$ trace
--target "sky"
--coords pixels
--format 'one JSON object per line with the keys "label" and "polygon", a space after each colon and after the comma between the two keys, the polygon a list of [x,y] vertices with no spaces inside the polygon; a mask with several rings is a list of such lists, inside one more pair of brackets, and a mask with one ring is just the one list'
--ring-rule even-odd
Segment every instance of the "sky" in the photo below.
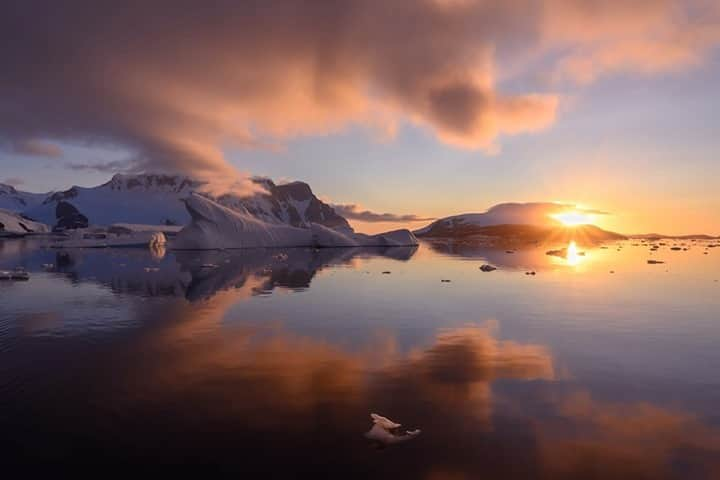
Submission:
{"label": "sky", "polygon": [[651,0],[593,2],[588,0],[517,0],[500,2],[464,0],[294,2],[289,0],[205,3],[189,1],[124,2],[27,0],[3,2],[0,28],[0,181],[31,192],[101,184],[115,172],[178,172],[216,183],[218,190],[252,191],[248,175],[306,181],[323,200],[343,207],[357,229],[370,232],[424,225],[431,218],[484,210],[497,203],[512,201],[558,201],[609,212],[592,219],[599,226],[625,233],[720,233],[720,121],[720,2]]}

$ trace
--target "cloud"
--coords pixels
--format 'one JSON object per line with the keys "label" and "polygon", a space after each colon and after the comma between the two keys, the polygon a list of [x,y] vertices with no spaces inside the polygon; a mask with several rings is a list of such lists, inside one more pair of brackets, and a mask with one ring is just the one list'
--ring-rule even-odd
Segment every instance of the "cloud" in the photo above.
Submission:
{"label": "cloud", "polygon": [[9,150],[13,153],[27,156],[46,157],[55,158],[62,157],[63,153],[61,149],[57,145],[36,139],[12,139],[9,143]]}
{"label": "cloud", "polygon": [[497,151],[500,136],[540,131],[554,123],[560,99],[558,93],[505,89],[502,82],[529,72],[512,73],[509,64],[536,55],[542,61],[529,63],[535,70],[587,83],[601,75],[625,71],[647,73],[684,68],[701,62],[707,50],[717,42],[717,8],[709,1],[686,2],[642,0],[642,9],[621,1],[560,0],[499,2],[438,0],[383,2],[371,0],[340,0],[333,2],[301,2],[274,0],[198,2],[189,0],[167,0],[118,2],[81,0],[59,2],[28,0],[4,8],[0,20],[0,140],[15,142],[30,138],[85,144],[121,146],[132,154],[128,170],[180,171],[202,179],[251,186],[222,155],[225,148],[262,148],[295,136],[333,133],[354,124],[391,134],[404,121],[429,129],[442,141],[465,148]]}
{"label": "cloud", "polygon": [[65,167],[74,171],[92,171],[104,173],[115,173],[122,172],[128,169],[128,160],[115,160],[113,161],[89,163],[72,163],[72,162],[65,164]]}
{"label": "cloud", "polygon": [[554,0],[544,20],[544,41],[555,49],[567,49],[555,66],[555,76],[559,79],[566,79],[585,84],[595,81],[599,77],[624,72],[646,74],[652,74],[679,71],[701,64],[709,51],[720,43],[720,4],[712,0],[677,1],[673,0],[640,0],[632,2],[595,2],[588,0]]}
{"label": "cloud", "polygon": [[580,213],[591,215],[599,215],[603,216],[607,215],[611,215],[611,213],[606,211],[596,209],[592,209],[582,208],[576,206],[575,205],[574,210]]}
{"label": "cloud", "polygon": [[415,214],[376,213],[368,210],[364,210],[359,206],[355,204],[333,204],[332,207],[339,215],[351,220],[357,220],[365,222],[421,222],[435,219],[431,217],[422,217]]}
{"label": "cloud", "polygon": [[9,185],[15,187],[17,187],[24,184],[25,182],[22,178],[16,177],[8,177],[1,182],[4,184]]}

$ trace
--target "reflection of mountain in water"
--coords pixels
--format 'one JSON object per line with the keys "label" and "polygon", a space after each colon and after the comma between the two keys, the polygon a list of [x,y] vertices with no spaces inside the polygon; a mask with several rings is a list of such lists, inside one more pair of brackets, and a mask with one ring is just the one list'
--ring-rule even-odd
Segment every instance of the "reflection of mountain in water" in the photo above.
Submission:
{"label": "reflection of mountain in water", "polygon": [[455,256],[471,260],[481,260],[499,268],[510,270],[528,270],[539,271],[552,269],[563,265],[572,266],[578,264],[580,259],[585,258],[585,251],[591,251],[593,247],[583,248],[578,251],[577,244],[549,244],[554,248],[565,249],[566,252],[573,245],[575,256],[570,259],[567,255],[553,256],[548,255],[548,244],[536,243],[511,248],[488,245],[481,243],[469,241],[457,241],[445,239],[426,240],[427,245],[434,251],[444,255]]}
{"label": "reflection of mountain in water", "polygon": [[92,282],[100,284],[118,293],[146,296],[178,296],[193,301],[209,298],[221,290],[250,287],[253,293],[269,292],[278,287],[295,290],[308,288],[315,274],[325,266],[348,264],[354,259],[380,256],[405,261],[411,258],[418,247],[344,248],[318,249],[300,248],[278,249],[252,249],[217,251],[174,252],[161,258],[146,249],[46,249],[41,243],[23,240],[0,243],[0,268],[14,268],[20,265],[33,274],[44,272],[61,275],[73,282]]}
{"label": "reflection of mountain in water", "polygon": [[189,272],[192,279],[186,290],[186,298],[192,302],[210,297],[220,290],[244,287],[250,279],[260,280],[254,289],[257,293],[269,292],[277,287],[295,290],[300,290],[308,288],[315,274],[325,266],[347,264],[356,257],[381,256],[406,261],[416,252],[416,247],[392,247],[388,248],[346,248],[324,249],[293,248],[280,250],[276,249],[254,249],[219,251],[187,252],[174,252],[183,272]]}
{"label": "reflection of mountain in water", "polygon": [[538,245],[525,246],[511,250],[512,254],[505,248],[501,248],[476,244],[469,242],[456,242],[445,240],[433,240],[426,243],[434,251],[441,254],[461,257],[474,260],[482,260],[500,268],[516,270],[526,269],[541,270],[551,267],[551,263],[548,259],[544,249]]}

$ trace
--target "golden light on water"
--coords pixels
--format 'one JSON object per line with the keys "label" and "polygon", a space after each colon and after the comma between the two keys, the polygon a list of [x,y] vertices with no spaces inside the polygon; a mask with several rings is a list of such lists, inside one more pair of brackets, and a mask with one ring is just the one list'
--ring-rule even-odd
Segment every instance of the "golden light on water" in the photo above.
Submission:
{"label": "golden light on water", "polygon": [[582,260],[583,256],[579,255],[576,242],[571,240],[567,248],[566,258],[567,264],[571,266],[575,266],[579,264]]}

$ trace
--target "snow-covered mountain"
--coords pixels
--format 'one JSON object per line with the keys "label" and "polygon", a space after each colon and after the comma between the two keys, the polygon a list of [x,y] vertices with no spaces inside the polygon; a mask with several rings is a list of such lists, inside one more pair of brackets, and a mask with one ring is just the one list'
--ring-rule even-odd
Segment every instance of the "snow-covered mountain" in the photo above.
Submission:
{"label": "snow-covered mountain", "polygon": [[0,208],[15,212],[20,212],[39,204],[47,197],[48,194],[24,192],[18,190],[13,186],[0,183]]}
{"label": "snow-covered mountain", "polygon": [[[536,202],[533,203],[505,203],[494,206],[483,213],[471,213],[441,218],[424,227],[413,232],[417,237],[434,237],[455,238],[482,235],[492,237],[534,239],[552,237],[565,237],[564,228],[561,222],[552,217],[575,207],[558,203]],[[585,235],[588,240],[597,241],[625,238],[621,235],[603,230],[593,225],[579,225],[571,230]]]}
{"label": "snow-covered mountain", "polygon": [[201,195],[194,193],[183,200],[193,221],[177,234],[170,247],[176,249],[201,250],[270,247],[311,247],[322,248],[326,247],[395,246],[417,246],[417,240],[413,234],[407,230],[401,230],[375,235],[356,234],[351,231],[336,230],[320,224],[312,223],[309,228],[302,228],[283,223],[266,222],[249,213],[246,209],[231,209]]}
{"label": "snow-covered mountain", "polygon": [[312,223],[319,224],[336,230],[353,231],[346,219],[335,212],[333,208],[316,197],[307,183],[297,181],[285,184],[277,185],[270,179],[256,177],[255,182],[263,187],[267,193],[260,193],[248,198],[241,198],[231,195],[223,195],[216,199],[218,203],[232,209],[242,207],[252,215],[266,222],[288,224],[296,227],[309,228]]}
{"label": "snow-covered mountain", "polygon": [[201,185],[183,176],[157,175],[115,175],[108,183],[95,187],[81,187],[75,186],[67,190],[50,194],[40,204],[25,210],[24,214],[32,218],[51,225],[57,225],[61,218],[60,211],[64,205],[71,205],[93,225],[108,225],[116,223],[161,224],[185,224],[190,220],[180,200]]}
{"label": "snow-covered mountain", "polygon": [[415,231],[415,235],[436,236],[449,236],[470,233],[479,227],[484,227],[498,225],[523,225],[546,226],[559,226],[559,222],[553,219],[550,215],[558,213],[568,207],[560,204],[538,202],[536,203],[505,203],[496,205],[482,213],[471,213],[441,218],[422,228]]}
{"label": "snow-covered mountain", "polygon": [[[203,190],[203,183],[181,175],[144,174],[134,175],[117,174],[106,184],[95,187],[73,187],[65,191],[48,194],[33,202],[27,201],[27,209],[15,202],[15,207],[10,209],[52,226],[70,224],[77,218],[86,218],[89,225],[110,225],[115,223],[185,225],[191,221],[190,216],[181,200],[194,192]],[[231,194],[225,194],[214,200],[227,207],[253,216],[267,223],[285,224],[308,229],[313,222],[344,231],[353,231],[348,222],[328,205],[318,199],[306,183],[300,182],[278,185],[268,179],[259,178],[254,181],[264,188],[263,192],[244,198]],[[60,213],[70,211],[69,205],[75,209],[73,221],[65,222]]]}

